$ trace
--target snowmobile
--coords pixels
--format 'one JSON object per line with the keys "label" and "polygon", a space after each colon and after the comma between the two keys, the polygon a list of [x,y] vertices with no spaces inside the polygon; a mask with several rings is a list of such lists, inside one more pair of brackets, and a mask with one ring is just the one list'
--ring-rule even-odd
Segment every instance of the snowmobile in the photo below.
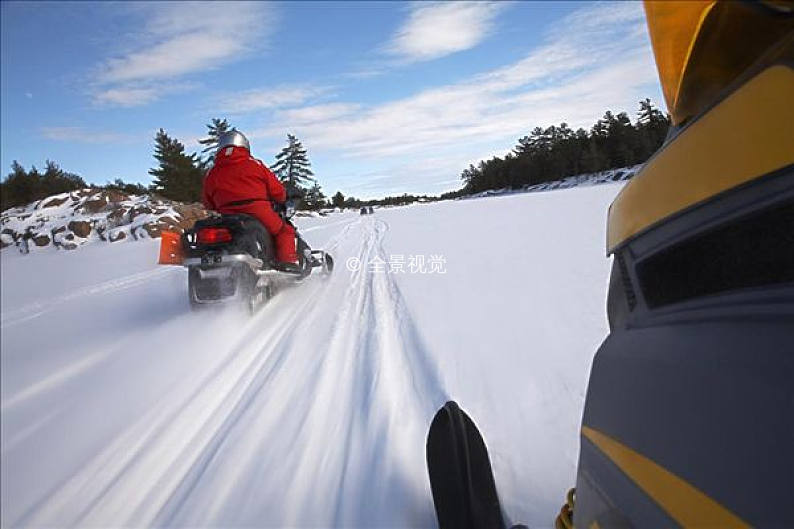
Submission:
{"label": "snowmobile", "polygon": [[[750,2],[645,2],[646,18],[672,126],[663,145],[624,187],[610,207],[607,223],[607,254],[614,256],[607,297],[609,334],[594,356],[581,425],[577,479],[555,521],[556,529],[631,527],[794,527],[791,478],[794,463],[794,145],[794,1]],[[504,522],[484,440],[471,419],[454,403],[448,403],[433,419],[427,441],[427,465],[440,528],[503,528]]]}
{"label": "snowmobile", "polygon": [[193,227],[182,234],[181,245],[183,254],[182,265],[188,269],[188,290],[190,306],[194,308],[235,300],[242,300],[252,312],[269,300],[279,288],[287,284],[298,282],[310,275],[314,269],[319,269],[324,276],[333,272],[334,262],[332,256],[323,250],[312,250],[301,236],[290,220],[295,211],[291,204],[277,212],[295,228],[297,253],[299,258],[298,267],[286,269],[276,263],[273,240],[258,220],[252,216],[241,214],[216,214],[196,222]]}

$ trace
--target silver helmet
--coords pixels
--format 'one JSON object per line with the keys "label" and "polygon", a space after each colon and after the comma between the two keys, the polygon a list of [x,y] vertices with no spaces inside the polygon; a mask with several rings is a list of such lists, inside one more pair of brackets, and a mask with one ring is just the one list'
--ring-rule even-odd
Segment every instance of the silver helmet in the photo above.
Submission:
{"label": "silver helmet", "polygon": [[250,145],[245,135],[233,128],[232,130],[225,132],[219,136],[217,146],[217,151],[230,146],[242,147],[249,151],[250,151]]}

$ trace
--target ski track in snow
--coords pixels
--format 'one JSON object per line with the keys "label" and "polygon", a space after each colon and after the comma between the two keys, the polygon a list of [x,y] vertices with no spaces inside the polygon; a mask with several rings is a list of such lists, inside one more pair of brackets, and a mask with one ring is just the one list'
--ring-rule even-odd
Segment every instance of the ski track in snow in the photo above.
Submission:
{"label": "ski track in snow", "polygon": [[3,312],[0,322],[0,328],[4,329],[44,315],[59,306],[76,300],[83,297],[130,289],[155,279],[161,276],[174,273],[176,269],[172,267],[163,267],[158,269],[143,272],[97,284],[49,299],[45,301],[34,302],[18,309]]}
{"label": "ski track in snow", "polygon": [[[300,285],[278,295],[250,321],[243,324],[241,334],[202,376],[176,381],[165,395],[105,447],[15,519],[4,519],[3,525],[16,526],[284,526],[393,526],[397,519],[401,526],[432,526],[433,514],[422,454],[426,429],[437,406],[446,399],[435,366],[428,356],[391,275],[372,272],[365,266],[353,274],[340,265],[351,254],[366,264],[376,257],[387,259],[382,244],[389,225],[380,219],[368,217],[350,221],[325,246],[337,252],[337,270],[329,280],[313,276]],[[3,329],[27,321],[81,297],[133,288],[174,270],[169,267],[110,281],[3,314]],[[103,358],[97,353],[3,401],[4,410],[34,396],[65,378],[76,376]]]}
{"label": "ski track in snow", "polygon": [[[620,185],[379,209],[374,216],[345,211],[330,218],[298,219],[310,246],[330,250],[337,266],[331,277],[312,276],[298,286],[284,288],[252,318],[240,307],[190,312],[184,268],[155,266],[157,247],[152,241],[27,256],[3,254],[0,372],[0,527],[434,527],[436,523],[425,463],[425,437],[434,412],[451,396],[473,417],[487,442],[506,519],[538,528],[550,527],[567,490],[575,483],[581,413],[592,356],[608,330],[603,308],[610,263],[604,258],[605,213]],[[391,261],[389,255],[442,255],[448,266],[442,274],[374,272],[367,264]],[[505,257],[521,265],[514,273],[505,273]],[[363,265],[353,273],[345,265],[351,257]]]}

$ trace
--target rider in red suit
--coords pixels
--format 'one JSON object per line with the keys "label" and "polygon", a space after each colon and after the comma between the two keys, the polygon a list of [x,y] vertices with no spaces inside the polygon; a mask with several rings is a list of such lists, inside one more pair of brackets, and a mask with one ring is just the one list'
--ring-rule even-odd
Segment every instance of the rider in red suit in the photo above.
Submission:
{"label": "rider in red suit", "polygon": [[274,238],[277,260],[282,263],[297,263],[298,259],[296,251],[295,232],[292,226],[281,218],[272,208],[272,202],[286,202],[286,190],[276,176],[259,160],[251,157],[249,144],[243,133],[233,130],[220,136],[213,166],[206,176],[203,186],[203,201],[206,208],[225,214],[246,214],[257,218]]}

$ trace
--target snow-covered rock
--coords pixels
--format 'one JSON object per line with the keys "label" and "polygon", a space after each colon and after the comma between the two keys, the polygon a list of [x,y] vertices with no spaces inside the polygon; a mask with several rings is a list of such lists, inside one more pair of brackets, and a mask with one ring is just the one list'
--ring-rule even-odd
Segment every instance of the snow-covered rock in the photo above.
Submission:
{"label": "snow-covered rock", "polygon": [[524,186],[518,189],[512,189],[506,188],[494,190],[488,190],[461,198],[465,199],[519,193],[547,191],[584,186],[589,186],[629,180],[641,169],[642,163],[638,165],[616,169],[612,169],[594,173],[588,173],[571,176],[560,180],[538,184]]}
{"label": "snow-covered rock", "polygon": [[184,204],[149,195],[130,195],[114,190],[81,189],[76,191],[54,195],[24,206],[5,210],[0,215],[0,248],[15,246],[24,254],[34,249],[51,248],[73,250],[86,244],[100,242],[113,242],[159,237],[163,230],[181,231],[192,226],[195,221],[206,216],[208,212],[199,204]]}

